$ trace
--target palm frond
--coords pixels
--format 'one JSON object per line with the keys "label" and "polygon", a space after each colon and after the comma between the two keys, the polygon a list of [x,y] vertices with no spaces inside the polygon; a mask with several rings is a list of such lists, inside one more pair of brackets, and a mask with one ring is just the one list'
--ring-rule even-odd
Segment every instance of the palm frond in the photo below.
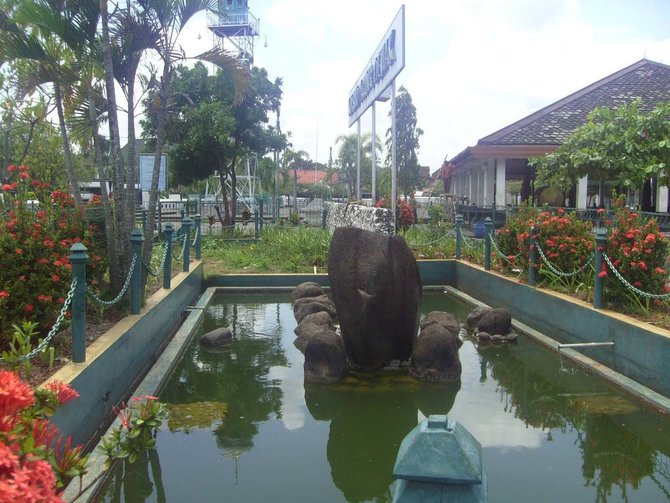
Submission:
{"label": "palm frond", "polygon": [[251,78],[249,71],[246,67],[242,66],[239,61],[227,52],[219,48],[214,48],[195,57],[195,59],[206,61],[217,66],[230,75],[234,88],[234,104],[236,105],[242,102],[245,94],[250,84]]}

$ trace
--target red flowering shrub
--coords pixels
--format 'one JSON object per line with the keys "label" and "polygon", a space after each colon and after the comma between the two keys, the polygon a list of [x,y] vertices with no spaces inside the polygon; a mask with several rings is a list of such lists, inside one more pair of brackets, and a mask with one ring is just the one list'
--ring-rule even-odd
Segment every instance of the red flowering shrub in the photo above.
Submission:
{"label": "red flowering shrub", "polygon": [[[529,256],[528,243],[530,226],[536,219],[539,212],[537,208],[524,204],[522,204],[514,215],[508,215],[505,225],[496,231],[494,238],[496,244],[499,252],[495,248],[491,251],[499,260],[498,262],[500,267],[505,270],[510,270],[516,268],[527,271]],[[498,257],[500,251],[505,257]]]}
{"label": "red flowering shrub", "polygon": [[[667,293],[669,289],[667,283],[668,273],[665,266],[670,244],[668,240],[659,230],[657,220],[643,218],[625,206],[623,198],[616,198],[614,202],[614,216],[612,221],[605,221],[608,231],[608,242],[605,251],[614,266],[621,274],[626,281],[646,293],[659,294]],[[604,265],[600,276],[606,278],[604,284],[604,295],[613,300],[630,297],[630,290]]]}
{"label": "red flowering shrub", "polygon": [[[540,255],[540,250],[554,269],[567,274],[579,270],[590,260],[594,252],[594,240],[591,233],[592,225],[588,222],[579,220],[574,213],[566,213],[560,208],[556,212],[544,211],[529,207],[522,207],[519,212],[507,222],[505,226],[498,231],[495,239],[501,251],[506,254],[507,260],[502,260],[509,269],[510,263],[523,270],[527,270],[529,262],[530,238],[530,226],[535,226],[535,240],[539,248],[536,257],[538,268],[538,280],[545,278],[552,280],[557,276],[549,268]],[[591,268],[584,268],[584,274],[591,274]]]}
{"label": "red flowering shrub", "polygon": [[81,211],[75,210],[73,198],[68,194],[51,188],[48,184],[31,178],[29,168],[20,165],[17,172],[22,175],[12,184],[14,191],[0,193],[0,248],[3,263],[0,272],[0,350],[5,349],[11,337],[12,325],[27,320],[39,323],[41,333],[46,334],[57,318],[71,285],[70,247],[76,242],[83,242],[89,249],[88,275],[94,278],[104,273],[102,258],[98,255],[91,239],[93,234],[85,222]]}
{"label": "red flowering shrub", "polygon": [[83,473],[87,457],[82,455],[82,446],[72,447],[70,440],[64,442],[57,429],[47,419],[57,407],[78,396],[77,392],[64,383],[51,383],[44,389],[33,389],[21,380],[15,372],[0,371],[0,501],[17,503],[28,502],[59,502],[63,500],[58,496],[70,479]]}
{"label": "red flowering shrub", "polygon": [[[402,229],[408,229],[411,225],[415,223],[414,212],[414,208],[410,202],[398,198],[396,209],[396,227]],[[391,199],[387,197],[388,198],[381,198],[376,202],[376,207],[381,208],[386,208],[391,209]]]}

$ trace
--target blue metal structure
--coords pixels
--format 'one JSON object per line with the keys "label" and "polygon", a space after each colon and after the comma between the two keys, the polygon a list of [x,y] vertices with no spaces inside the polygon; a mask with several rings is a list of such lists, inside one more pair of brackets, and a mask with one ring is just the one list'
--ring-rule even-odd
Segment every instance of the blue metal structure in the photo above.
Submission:
{"label": "blue metal structure", "polygon": [[259,20],[248,10],[248,0],[218,0],[218,10],[210,14],[209,23],[209,29],[218,37],[220,46],[233,53],[240,61],[249,66],[253,65],[254,55],[254,45],[255,39],[259,34]]}

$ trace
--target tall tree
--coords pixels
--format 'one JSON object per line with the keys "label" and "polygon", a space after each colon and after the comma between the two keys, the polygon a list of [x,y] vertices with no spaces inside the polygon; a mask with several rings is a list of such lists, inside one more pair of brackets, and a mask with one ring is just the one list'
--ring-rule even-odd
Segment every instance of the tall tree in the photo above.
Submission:
{"label": "tall tree", "polygon": [[[339,145],[336,163],[339,167],[342,173],[342,178],[346,181],[348,198],[351,199],[355,194],[357,174],[357,153],[358,143],[357,132],[345,135],[341,135],[336,138],[336,145]],[[361,136],[361,188],[371,188],[371,180],[372,162],[371,158],[372,144],[372,138],[371,134],[365,134]],[[377,137],[375,144],[378,156],[381,152],[381,143]]]}
{"label": "tall tree", "polygon": [[[270,151],[283,148],[286,139],[275,129],[267,127],[270,112],[276,110],[281,96],[281,81],[269,82],[265,69],[251,68],[249,76],[249,86],[241,103],[237,99],[234,75],[220,69],[215,76],[208,76],[205,66],[198,63],[192,68],[178,67],[170,91],[173,97],[170,108],[171,113],[165,124],[167,142],[170,146],[171,163],[178,183],[186,183],[206,178],[217,172],[220,180],[224,205],[225,225],[235,222],[237,167],[249,154],[261,156]],[[143,124],[146,134],[153,135],[159,124],[158,110],[150,107],[147,119]],[[154,102],[153,96],[149,96],[148,102]]]}
{"label": "tall tree", "polygon": [[[149,199],[149,212],[144,237],[143,260],[150,261],[153,238],[153,230],[155,223],[155,211],[158,201],[158,185],[160,170],[160,161],[165,139],[171,83],[177,63],[187,57],[177,42],[184,28],[194,15],[207,9],[216,10],[216,0],[141,0],[140,4],[144,7],[147,18],[158,35],[155,48],[162,62],[163,67],[155,96],[156,119],[154,133],[155,144],[154,153],[155,157]],[[232,77],[234,98],[238,101],[246,82],[246,75],[234,59],[217,48],[195,57],[211,62],[226,70]]]}
{"label": "tall tree", "polygon": [[[541,158],[533,159],[532,164],[537,168],[537,182],[555,185],[563,190],[567,190],[574,186],[580,178],[586,175],[594,179],[614,181],[619,187],[632,188],[648,185],[650,180],[655,178],[661,183],[667,183],[670,164],[670,102],[661,103],[646,115],[640,111],[642,103],[639,99],[614,109],[603,107],[596,108],[589,114],[588,122],[575,130],[560,148],[554,152]],[[648,210],[650,205],[648,201],[643,201],[643,209]]]}
{"label": "tall tree", "polygon": [[[413,104],[411,96],[407,89],[401,86],[396,97],[396,129],[397,133],[396,150],[397,180],[398,186],[405,196],[409,195],[419,183],[419,166],[418,161],[419,139],[423,134],[423,130],[417,127],[416,109]],[[389,127],[386,136],[386,144],[387,154],[386,161],[387,165],[391,166],[392,131]]]}
{"label": "tall tree", "polygon": [[20,77],[19,81],[24,92],[31,93],[40,88],[48,92],[44,86],[50,83],[59,121],[69,185],[77,206],[82,206],[82,201],[69,138],[64,105],[64,97],[79,79],[78,58],[87,52],[87,34],[95,32],[97,17],[92,23],[89,2],[65,4],[56,0],[28,0],[19,4],[9,17],[6,11],[0,11],[0,58],[3,62],[18,61],[22,63],[19,67]]}

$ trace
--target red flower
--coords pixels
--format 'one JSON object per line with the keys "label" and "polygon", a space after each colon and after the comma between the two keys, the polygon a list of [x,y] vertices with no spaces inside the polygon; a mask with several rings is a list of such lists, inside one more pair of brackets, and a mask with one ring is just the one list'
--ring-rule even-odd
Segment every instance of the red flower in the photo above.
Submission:
{"label": "red flower", "polygon": [[603,278],[607,276],[607,272],[608,271],[605,270],[601,271],[598,275],[598,277]]}
{"label": "red flower", "polygon": [[19,248],[18,247],[15,251],[16,254],[21,255],[23,254],[23,250]]}
{"label": "red flower", "polygon": [[23,382],[15,372],[0,370],[0,417],[5,416],[12,416],[34,404],[35,400],[34,394],[30,386]]}
{"label": "red flower", "polygon": [[15,172],[17,168],[16,167],[15,165],[11,165],[8,167],[8,171],[11,172]]}
{"label": "red flower", "polygon": [[56,274],[53,274],[52,277],[52,281],[54,282],[58,282],[60,281],[60,277]]}
{"label": "red flower", "polygon": [[30,178],[30,176],[29,174],[24,172],[19,174],[19,178],[25,180],[29,178]]}
{"label": "red flower", "polygon": [[22,172],[26,172],[29,171],[29,167],[25,165],[20,165],[18,169]]}
{"label": "red flower", "polygon": [[603,208],[601,208],[596,211],[598,212],[596,213],[601,214],[605,212],[605,209]]}
{"label": "red flower", "polygon": [[122,404],[121,407],[113,406],[113,411],[117,416],[121,422],[122,426],[129,429],[131,425],[132,415],[133,417],[132,409],[127,408],[125,404]]}
{"label": "red flower", "polygon": [[0,298],[7,298],[11,295],[10,294],[9,292],[5,290],[1,290],[0,293]]}
{"label": "red flower", "polygon": [[32,304],[28,304],[24,306],[24,311],[27,313],[29,313],[33,311],[34,309],[34,305]]}
{"label": "red flower", "polygon": [[60,404],[64,404],[80,396],[78,392],[71,387],[66,383],[56,380],[48,382],[45,386],[48,390],[53,392],[58,400]]}

